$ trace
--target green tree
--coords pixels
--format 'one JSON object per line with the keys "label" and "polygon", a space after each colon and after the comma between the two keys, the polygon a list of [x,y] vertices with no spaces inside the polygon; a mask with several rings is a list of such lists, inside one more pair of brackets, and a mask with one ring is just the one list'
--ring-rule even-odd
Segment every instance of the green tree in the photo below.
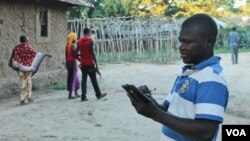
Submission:
{"label": "green tree", "polygon": [[182,0],[176,1],[172,0],[168,0],[169,6],[169,10],[164,14],[168,16],[181,17],[187,17],[195,13],[206,13],[212,15],[216,17],[230,17],[242,15],[247,15],[247,12],[249,15],[249,6],[250,0],[247,0],[247,4],[239,8],[235,8],[234,5],[236,0],[195,0],[197,1],[191,0]]}
{"label": "green tree", "polygon": [[[218,17],[222,16],[221,15],[222,11],[229,13],[231,12],[224,8],[225,7],[231,7],[232,3],[231,1],[225,0],[195,0],[197,1],[189,0],[182,1],[176,1],[172,4],[179,8],[179,11],[176,11],[176,13],[172,15],[176,17],[187,17],[195,13],[205,13]],[[223,11],[218,10],[220,7],[222,10]]]}
{"label": "green tree", "polygon": [[164,15],[166,10],[168,9],[168,5],[166,4],[164,0],[132,0],[130,11],[130,14],[133,15],[138,15],[143,16],[147,14],[151,14],[156,16],[160,16]]}
{"label": "green tree", "polygon": [[250,12],[250,0],[249,0],[247,4],[240,7],[239,8],[241,11],[241,15],[244,16],[249,16]]}
{"label": "green tree", "polygon": [[101,16],[100,12],[102,9],[102,5],[101,4],[106,0],[89,0],[90,2],[94,4],[95,8],[89,8],[87,12],[87,17],[91,18],[94,17]]}
{"label": "green tree", "polygon": [[235,0],[178,0],[88,0],[95,5],[95,8],[82,7],[80,6],[70,7],[68,10],[68,15],[69,19],[88,17],[88,18],[103,17],[107,17],[114,16],[112,17],[123,16],[138,15],[143,16],[147,14],[153,14],[151,15],[161,16],[166,15],[164,16],[183,17],[187,17],[195,13],[206,13],[212,15],[216,17],[230,17],[235,16],[242,15],[246,16],[249,12],[250,6],[250,0],[247,0],[248,4],[243,6],[239,8],[234,8],[234,4]]}
{"label": "green tree", "polygon": [[68,19],[78,19],[83,17],[82,12],[85,8],[86,7],[74,6],[72,7],[68,7],[67,11],[67,15]]}
{"label": "green tree", "polygon": [[103,10],[106,17],[111,17],[111,16],[115,17],[120,16],[128,16],[125,11],[125,7],[126,9],[125,5],[124,7],[121,0],[105,0],[103,3]]}
{"label": "green tree", "polygon": [[157,16],[161,16],[164,15],[167,8],[167,6],[164,1],[165,0],[104,0],[103,5],[103,10],[105,14],[105,16],[125,16],[136,15],[140,15],[142,16],[148,14],[152,14]]}
{"label": "green tree", "polygon": [[102,5],[101,5],[104,0],[89,0],[89,2],[93,3],[95,7],[95,8],[88,7],[82,6],[76,6],[70,7],[68,8],[67,13],[68,19],[73,19],[77,18],[77,19],[85,17],[91,18],[94,17],[100,17],[104,16],[102,14],[103,10],[102,12]]}

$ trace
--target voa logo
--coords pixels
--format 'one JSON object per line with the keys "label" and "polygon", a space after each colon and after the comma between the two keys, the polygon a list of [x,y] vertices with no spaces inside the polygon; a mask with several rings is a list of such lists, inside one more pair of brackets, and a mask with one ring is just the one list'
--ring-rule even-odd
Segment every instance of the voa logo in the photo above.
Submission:
{"label": "voa logo", "polygon": [[232,136],[246,136],[246,133],[244,129],[238,130],[240,129],[226,129],[226,131],[228,136],[234,135]]}

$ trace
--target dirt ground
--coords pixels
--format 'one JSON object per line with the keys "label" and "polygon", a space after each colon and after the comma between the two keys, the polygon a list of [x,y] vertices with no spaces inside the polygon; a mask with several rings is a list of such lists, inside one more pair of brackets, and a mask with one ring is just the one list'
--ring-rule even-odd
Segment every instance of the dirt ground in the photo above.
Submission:
{"label": "dirt ground", "polygon": [[[100,100],[95,99],[93,88],[89,80],[88,83],[88,92],[87,96],[89,101],[81,103],[80,99],[68,100],[66,90],[58,91],[47,88],[33,92],[34,103],[22,106],[18,105],[18,97],[0,101],[0,140],[3,141],[157,141],[160,137],[161,125],[150,119],[138,115],[131,105],[130,102],[121,86],[122,84],[131,83],[138,86],[144,84],[148,85],[151,89],[156,88],[153,94],[156,99],[161,102],[170,90],[177,74],[179,74],[183,63],[179,61],[172,64],[112,64],[99,66],[102,73],[102,78],[98,77],[99,84],[103,92],[107,92],[108,96]],[[250,53],[240,53],[239,64],[233,66],[230,59],[230,54],[219,54],[222,58],[222,64],[226,71],[230,92],[229,104],[225,114],[224,124],[250,124],[250,96],[248,95],[250,90],[249,84],[250,84],[249,74],[250,70]],[[220,133],[217,141],[221,140]]]}

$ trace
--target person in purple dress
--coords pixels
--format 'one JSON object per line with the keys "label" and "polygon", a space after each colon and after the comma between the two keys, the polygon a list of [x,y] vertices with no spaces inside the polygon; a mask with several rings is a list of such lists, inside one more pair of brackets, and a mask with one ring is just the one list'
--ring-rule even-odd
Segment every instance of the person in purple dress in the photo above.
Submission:
{"label": "person in purple dress", "polygon": [[[69,99],[75,99],[75,98],[80,97],[77,91],[80,87],[80,83],[79,79],[77,75],[78,66],[77,65],[77,59],[76,46],[77,34],[72,32],[72,33],[69,34],[67,38],[67,44],[65,48],[66,61],[67,75],[67,89],[69,93],[68,98]],[[72,97],[72,92],[75,92],[75,97],[73,95]]]}

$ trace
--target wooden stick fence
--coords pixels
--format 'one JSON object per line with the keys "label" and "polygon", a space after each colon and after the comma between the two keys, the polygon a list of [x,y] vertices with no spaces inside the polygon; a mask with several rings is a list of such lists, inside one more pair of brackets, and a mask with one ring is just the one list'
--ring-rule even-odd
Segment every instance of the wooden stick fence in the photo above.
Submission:
{"label": "wooden stick fence", "polygon": [[168,63],[179,58],[177,49],[178,47],[178,37],[180,26],[182,20],[165,17],[144,17],[133,16],[129,17],[107,18],[84,19],[80,19],[72,20],[68,21],[69,30],[78,33],[79,37],[83,36],[83,29],[88,26],[91,30],[91,35],[94,39],[95,43],[95,50],[98,61],[102,63],[113,62],[111,63],[124,62],[151,62]]}

